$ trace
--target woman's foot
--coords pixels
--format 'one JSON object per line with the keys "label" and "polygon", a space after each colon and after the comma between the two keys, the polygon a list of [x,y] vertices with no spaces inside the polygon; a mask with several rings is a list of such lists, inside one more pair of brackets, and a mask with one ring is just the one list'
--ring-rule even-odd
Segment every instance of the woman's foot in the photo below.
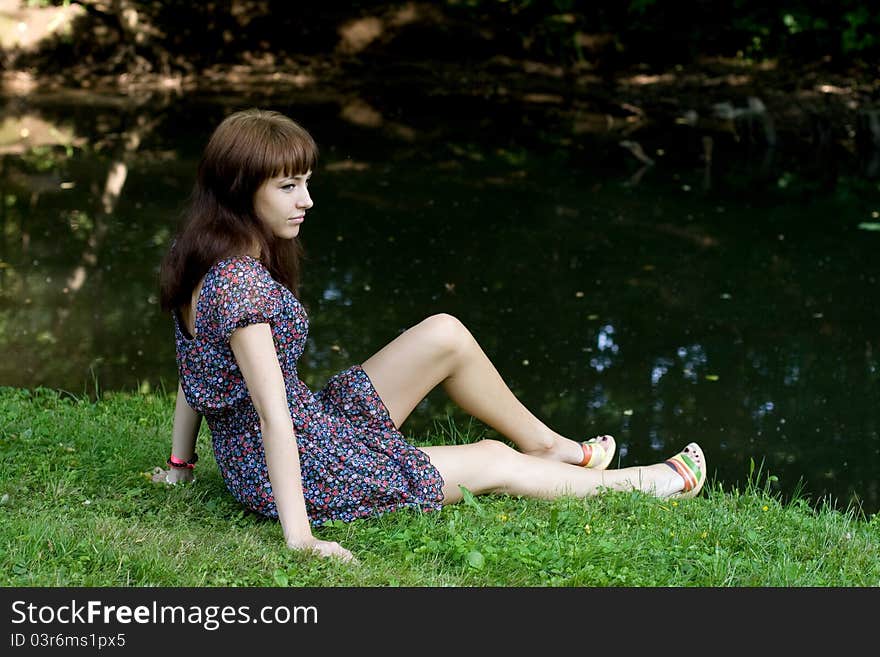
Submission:
{"label": "woman's foot", "polygon": [[610,464],[614,456],[616,448],[616,442],[612,435],[602,435],[580,443],[583,454],[583,458],[577,465],[596,470],[605,470]]}
{"label": "woman's foot", "polygon": [[674,498],[688,498],[696,496],[701,490],[706,480],[706,461],[702,450],[697,443],[691,441],[682,451],[665,461],[662,465],[666,466],[675,473],[676,489],[670,495],[662,495]]}
{"label": "woman's foot", "polygon": [[616,449],[615,439],[609,435],[598,436],[589,440],[580,442],[555,434],[548,441],[547,446],[542,449],[529,451],[523,450],[527,454],[540,458],[581,466],[596,470],[605,470],[613,459]]}

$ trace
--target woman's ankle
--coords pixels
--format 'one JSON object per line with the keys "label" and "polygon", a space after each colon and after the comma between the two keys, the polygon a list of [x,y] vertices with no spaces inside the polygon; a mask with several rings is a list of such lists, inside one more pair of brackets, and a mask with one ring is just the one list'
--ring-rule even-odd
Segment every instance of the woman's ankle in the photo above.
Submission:
{"label": "woman's ankle", "polygon": [[536,448],[523,452],[539,458],[573,464],[579,463],[583,456],[583,451],[579,443],[559,435],[553,435],[541,440]]}
{"label": "woman's ankle", "polygon": [[645,467],[650,473],[645,479],[644,485],[639,487],[644,491],[659,498],[665,498],[680,492],[685,488],[685,480],[672,468],[666,463],[662,462]]}

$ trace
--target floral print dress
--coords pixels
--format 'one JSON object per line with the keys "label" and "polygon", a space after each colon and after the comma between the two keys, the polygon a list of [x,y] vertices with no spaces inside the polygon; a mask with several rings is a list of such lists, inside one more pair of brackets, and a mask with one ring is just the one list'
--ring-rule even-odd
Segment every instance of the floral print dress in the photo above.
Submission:
{"label": "floral print dress", "polygon": [[275,519],[278,515],[266,464],[259,419],[229,344],[234,329],[256,323],[269,323],[285,382],[287,399],[298,445],[303,490],[309,519],[314,525],[337,519],[348,521],[408,507],[438,510],[442,499],[443,478],[424,452],[411,445],[396,427],[366,372],[358,364],[335,375],[315,394],[298,378],[297,363],[305,346],[309,325],[306,311],[292,292],[272,278],[269,272],[255,257],[236,256],[216,262],[207,272],[197,303],[194,338],[188,334],[175,310],[176,361],[184,395],[190,406],[205,417],[210,429],[215,458],[227,488],[238,501],[252,511]]}

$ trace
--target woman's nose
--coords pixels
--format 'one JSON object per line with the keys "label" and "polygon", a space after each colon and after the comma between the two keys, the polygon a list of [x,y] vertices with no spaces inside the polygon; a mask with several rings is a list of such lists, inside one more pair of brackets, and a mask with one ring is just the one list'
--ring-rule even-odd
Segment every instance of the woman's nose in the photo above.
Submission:
{"label": "woman's nose", "polygon": [[307,209],[313,207],[313,202],[309,193],[308,190],[304,190],[304,192],[297,202],[297,207]]}

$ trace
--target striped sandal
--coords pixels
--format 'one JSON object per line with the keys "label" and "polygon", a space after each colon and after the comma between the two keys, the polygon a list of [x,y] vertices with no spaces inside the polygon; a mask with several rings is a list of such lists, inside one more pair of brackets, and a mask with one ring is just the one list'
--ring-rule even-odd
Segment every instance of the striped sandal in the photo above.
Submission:
{"label": "striped sandal", "polygon": [[602,435],[582,442],[581,446],[583,450],[583,460],[577,465],[596,470],[603,470],[607,468],[611,462],[615,453],[616,447],[615,439],[609,435]]}
{"label": "striped sandal", "polygon": [[679,499],[695,497],[701,490],[705,482],[705,458],[702,450],[697,443],[691,442],[678,454],[665,461],[668,466],[681,476],[685,483],[683,490],[668,497],[671,499]]}

